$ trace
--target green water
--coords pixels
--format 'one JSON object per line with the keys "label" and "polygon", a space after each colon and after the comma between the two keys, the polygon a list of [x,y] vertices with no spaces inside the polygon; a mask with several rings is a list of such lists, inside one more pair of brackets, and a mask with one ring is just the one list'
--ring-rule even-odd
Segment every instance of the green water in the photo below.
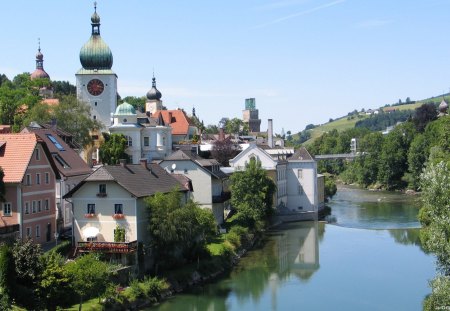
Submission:
{"label": "green water", "polygon": [[217,282],[177,296],[150,310],[224,311],[229,310],[409,310],[420,310],[423,299],[429,293],[428,280],[433,278],[435,271],[434,258],[421,251],[418,235],[417,208],[411,198],[399,194],[381,193],[371,193],[355,189],[342,188],[330,204],[336,225],[313,222],[290,223],[269,232],[265,243],[261,248],[252,250],[244,257],[228,276]]}

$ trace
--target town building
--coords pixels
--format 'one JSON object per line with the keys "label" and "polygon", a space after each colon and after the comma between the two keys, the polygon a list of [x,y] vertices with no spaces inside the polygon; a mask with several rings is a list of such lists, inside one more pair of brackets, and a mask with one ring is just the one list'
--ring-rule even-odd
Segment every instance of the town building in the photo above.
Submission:
{"label": "town building", "polygon": [[184,201],[188,196],[189,190],[184,182],[180,182],[156,164],[150,164],[144,159],[138,164],[126,164],[124,160],[118,165],[101,166],[63,197],[72,200],[74,217],[74,240],[76,248],[76,253],[81,253],[93,251],[109,254],[111,260],[115,260],[127,265],[137,266],[138,243],[144,247],[143,252],[149,254],[148,212],[145,203],[145,198],[153,195],[158,192],[167,193],[176,189],[185,194]]}
{"label": "town building", "polygon": [[260,129],[261,119],[259,119],[259,112],[257,108],[256,110],[255,98],[247,98],[249,99],[245,99],[245,110],[243,110],[243,122],[248,124],[249,128],[249,131],[255,133],[260,132]]}
{"label": "town building", "polygon": [[229,210],[229,205],[230,193],[227,186],[228,176],[220,170],[220,163],[213,159],[204,159],[199,156],[195,152],[182,150],[178,150],[167,157],[158,164],[172,174],[181,174],[187,177],[191,180],[193,189],[191,196],[194,201],[200,204],[201,207],[210,209],[213,213],[217,223],[221,225],[224,221],[225,215]]}
{"label": "town building", "polygon": [[55,241],[56,225],[56,205],[55,200],[56,184],[60,178],[60,175],[47,145],[35,133],[19,133],[17,134],[0,134],[0,166],[4,171],[5,195],[4,201],[0,205],[0,240],[20,238],[20,239],[31,238],[35,243],[43,244]]}
{"label": "town building", "polygon": [[172,140],[173,144],[189,142],[193,139],[195,135],[199,135],[198,129],[191,119],[184,110],[180,109],[174,110],[159,110],[155,112],[152,116],[156,118],[162,117],[164,123],[172,128]]}
{"label": "town building", "polygon": [[62,199],[64,195],[90,174],[92,170],[83,160],[76,151],[71,148],[58,134],[57,129],[47,128],[33,122],[31,125],[23,129],[21,133],[35,133],[47,146],[57,168],[61,178],[56,184],[56,189],[57,232],[60,233],[72,228],[72,207],[71,202]]}
{"label": "town building", "polygon": [[145,114],[137,112],[133,106],[127,103],[124,103],[118,106],[113,116],[113,124],[109,129],[111,134],[116,133],[123,134],[127,141],[127,147],[126,152],[129,157],[129,163],[137,164],[142,159],[147,159],[149,162],[153,160],[161,160],[172,153],[172,128],[165,125],[161,114],[154,117],[150,114]]}
{"label": "town building", "polygon": [[299,220],[316,219],[319,205],[319,196],[317,182],[317,166],[316,162],[304,147],[299,148],[293,155],[281,152],[277,155],[269,154],[266,150],[255,144],[251,144],[234,158],[229,161],[231,173],[237,170],[243,170],[252,158],[260,162],[262,167],[277,186],[277,190],[274,196],[274,208],[276,208],[278,218],[282,221],[292,221]]}

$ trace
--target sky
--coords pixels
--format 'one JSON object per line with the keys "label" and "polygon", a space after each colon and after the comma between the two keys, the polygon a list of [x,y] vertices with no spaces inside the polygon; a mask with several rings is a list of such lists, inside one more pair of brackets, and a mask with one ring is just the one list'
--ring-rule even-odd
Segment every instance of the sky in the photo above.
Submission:
{"label": "sky", "polygon": [[[241,118],[246,98],[255,98],[261,121],[261,130],[267,130],[267,119],[273,119],[275,132],[299,132],[309,124],[321,124],[355,110],[375,108],[407,99],[418,100],[448,92],[450,87],[450,0],[229,0],[225,1],[197,0],[97,0],[97,12],[101,18],[101,36],[111,49],[114,57],[113,71],[118,75],[118,91],[121,96],[144,96],[151,87],[151,81],[154,70],[164,105],[169,109],[183,108],[190,113],[193,107],[204,124],[218,124],[222,117]],[[44,58],[44,68],[53,80],[64,80],[75,84],[75,74],[81,67],[78,53],[91,34],[90,18],[94,10],[92,1],[76,0],[2,1],[0,13],[1,36],[0,47],[0,72],[12,79],[16,74],[34,71],[39,37]]]}

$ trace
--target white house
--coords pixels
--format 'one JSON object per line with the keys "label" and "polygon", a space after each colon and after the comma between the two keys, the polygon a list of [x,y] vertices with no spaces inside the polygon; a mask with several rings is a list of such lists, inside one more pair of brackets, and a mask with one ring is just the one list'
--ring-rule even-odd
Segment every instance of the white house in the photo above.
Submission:
{"label": "white house", "polygon": [[160,160],[164,158],[172,152],[172,127],[163,125],[165,124],[161,117],[157,118],[153,118],[149,115],[142,114],[138,114],[132,105],[127,103],[123,103],[116,108],[113,120],[113,124],[109,129],[110,133],[119,133],[124,135],[127,140],[127,147],[126,152],[130,158],[130,163],[137,164],[142,159],[146,159],[150,161],[155,159]]}
{"label": "white house", "polygon": [[261,166],[276,183],[277,187],[277,192],[274,201],[274,205],[277,209],[278,214],[281,220],[303,220],[316,218],[319,204],[318,198],[317,175],[317,166],[315,161],[304,147],[298,149],[291,157],[287,158],[288,152],[285,154],[281,152],[276,156],[270,154],[265,150],[255,144],[253,144],[229,161],[231,167],[235,170],[242,170],[251,158],[261,162]]}
{"label": "white house", "polygon": [[222,224],[224,220],[224,211],[228,210],[230,194],[227,190],[227,184],[228,176],[220,170],[220,163],[213,159],[204,159],[190,151],[178,150],[158,164],[172,174],[181,174],[187,177],[191,180],[193,190],[191,194],[193,200],[200,204],[202,207],[211,209],[218,224]]}
{"label": "white house", "polygon": [[[185,195],[185,200],[188,195],[188,189],[174,177],[169,174],[156,164],[148,164],[146,160],[142,160],[140,164],[127,164],[123,162],[119,165],[109,166],[103,166],[99,168],[81,182],[63,198],[72,198],[74,221],[74,240],[78,253],[95,251],[110,254],[112,260],[117,260],[125,264],[133,265],[137,264],[137,253],[138,243],[142,243],[144,248],[149,245],[148,222],[148,215],[144,199],[158,192],[167,193],[178,187]],[[117,237],[118,229],[124,233],[121,237]]]}

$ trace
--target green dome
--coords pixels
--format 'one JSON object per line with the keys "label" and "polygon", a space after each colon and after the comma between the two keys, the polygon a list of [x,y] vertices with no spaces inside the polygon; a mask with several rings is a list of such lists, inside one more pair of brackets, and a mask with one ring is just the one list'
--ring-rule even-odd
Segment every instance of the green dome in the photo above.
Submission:
{"label": "green dome", "polygon": [[91,17],[92,27],[92,34],[90,38],[86,44],[81,48],[80,53],[80,60],[81,64],[84,69],[111,69],[113,62],[113,56],[111,51],[107,44],[103,40],[100,35],[100,18],[96,11],[96,6],[95,11]]}
{"label": "green dome", "polygon": [[115,115],[122,115],[120,116],[127,115],[136,115],[135,108],[131,105],[125,102],[116,107]]}

